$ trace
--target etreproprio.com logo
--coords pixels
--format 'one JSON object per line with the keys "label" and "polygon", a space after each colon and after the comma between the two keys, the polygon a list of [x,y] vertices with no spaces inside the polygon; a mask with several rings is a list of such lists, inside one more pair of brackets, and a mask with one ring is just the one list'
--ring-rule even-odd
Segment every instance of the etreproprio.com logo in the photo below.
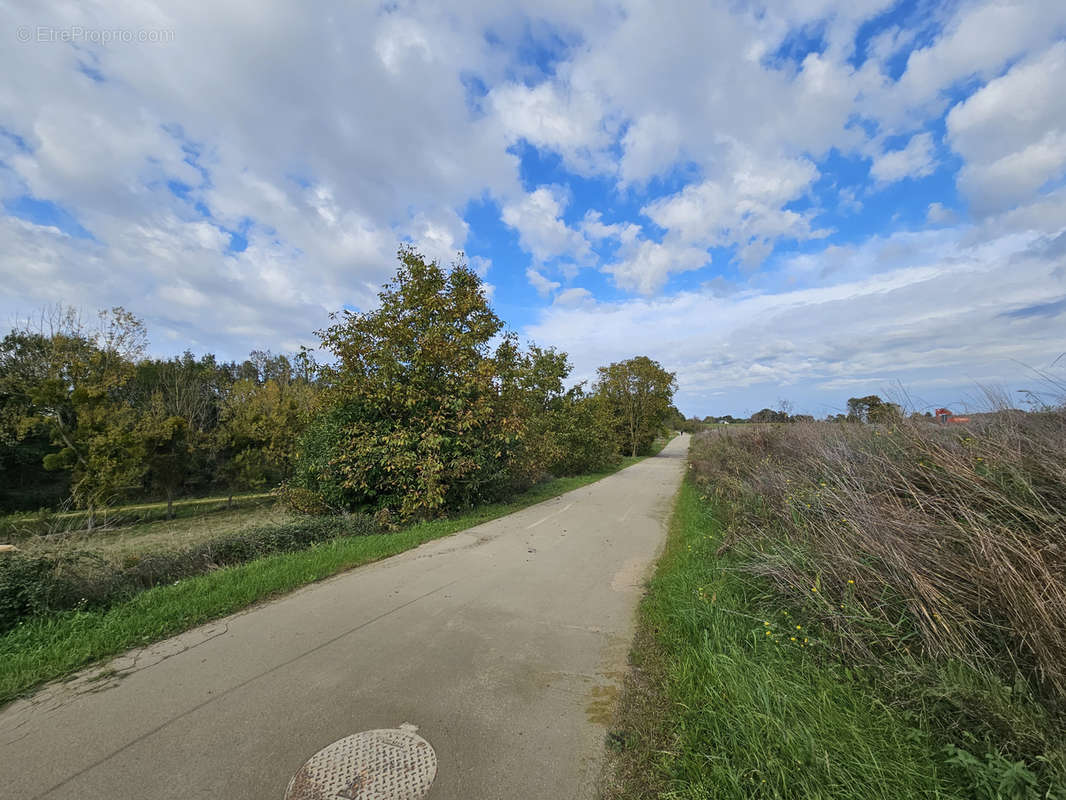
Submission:
{"label": "etreproprio.com logo", "polygon": [[169,43],[175,41],[175,31],[171,29],[127,28],[99,28],[76,25],[64,26],[25,25],[17,27],[16,38],[21,43],[78,43],[101,44],[124,43],[134,44],[139,43]]}

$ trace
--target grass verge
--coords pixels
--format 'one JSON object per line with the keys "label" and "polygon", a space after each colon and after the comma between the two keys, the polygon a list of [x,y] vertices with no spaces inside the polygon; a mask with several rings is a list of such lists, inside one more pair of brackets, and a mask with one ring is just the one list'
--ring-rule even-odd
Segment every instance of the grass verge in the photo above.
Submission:
{"label": "grass verge", "polygon": [[250,528],[283,524],[296,516],[277,505],[269,497],[256,503],[248,503],[229,509],[213,509],[197,515],[183,515],[171,520],[155,519],[104,529],[74,531],[57,536],[33,536],[17,541],[17,545],[23,552],[35,554],[60,554],[74,550],[94,552],[111,561],[120,562],[126,559],[161,551],[191,547],[213,538],[242,532]]}
{"label": "grass verge", "polygon": [[16,541],[33,536],[59,535],[65,537],[82,533],[90,537],[131,528],[155,521],[171,523],[181,520],[201,521],[205,516],[265,507],[274,501],[270,492],[259,492],[222,496],[178,499],[173,502],[171,519],[167,518],[168,507],[166,502],[139,503],[103,508],[93,513],[94,525],[92,531],[85,528],[90,515],[85,510],[61,511],[43,510],[35,512],[17,512],[0,517],[0,539]]}
{"label": "grass verge", "polygon": [[877,670],[847,667],[820,647],[803,619],[786,609],[770,612],[759,580],[738,570],[734,555],[718,555],[723,532],[690,477],[679,490],[666,549],[641,607],[639,631],[631,658],[634,667],[621,701],[615,726],[607,738],[611,754],[603,791],[608,800],[624,798],[834,798],[862,800],[908,798],[1026,798],[1060,796],[1038,788],[1024,764],[979,759],[944,742],[937,734],[936,720],[909,705],[894,703],[881,688]]}
{"label": "grass verge", "polygon": [[[247,606],[363,564],[389,557],[424,543],[506,515],[593,482],[640,461],[642,457],[628,457],[609,470],[586,475],[554,479],[535,486],[508,502],[486,505],[464,514],[416,524],[392,533],[337,538],[299,552],[279,554],[151,589],[106,610],[66,612],[29,620],[0,637],[0,704],[5,703],[48,681],[67,676],[78,669],[131,648],[151,643],[239,610]],[[668,440],[657,442],[653,454],[658,453]]]}

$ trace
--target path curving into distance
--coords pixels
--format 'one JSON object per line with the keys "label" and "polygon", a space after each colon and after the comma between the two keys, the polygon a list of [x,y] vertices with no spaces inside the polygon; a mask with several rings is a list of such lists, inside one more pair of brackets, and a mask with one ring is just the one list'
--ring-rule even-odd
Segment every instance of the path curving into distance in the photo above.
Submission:
{"label": "path curving into distance", "polygon": [[593,797],[602,759],[605,727],[625,666],[643,583],[665,539],[667,519],[683,472],[688,436],[674,439],[662,453],[583,488],[388,559],[359,568],[113,661],[122,677],[58,684],[0,710],[0,785],[10,798],[281,800],[302,764],[332,743],[361,732],[415,726],[436,753],[436,776],[426,797],[432,800],[566,800]]}

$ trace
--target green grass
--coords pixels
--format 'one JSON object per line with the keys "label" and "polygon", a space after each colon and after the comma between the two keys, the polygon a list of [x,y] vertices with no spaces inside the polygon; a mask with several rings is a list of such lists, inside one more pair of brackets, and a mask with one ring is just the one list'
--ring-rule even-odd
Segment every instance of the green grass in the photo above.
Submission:
{"label": "green grass", "polygon": [[[554,479],[535,486],[511,501],[483,506],[464,514],[412,525],[397,532],[335,539],[300,552],[276,555],[148,590],[129,600],[105,610],[63,613],[27,621],[0,637],[0,703],[8,702],[47,681],[67,676],[82,667],[137,646],[148,644],[241,609],[249,605],[370,562],[394,555],[426,542],[481,524],[589,484],[643,459],[629,457],[607,470],[587,475]],[[657,454],[668,440],[661,440],[653,451]]]}
{"label": "green grass", "polygon": [[[710,508],[689,479],[678,493],[668,544],[641,608],[640,632],[632,656],[635,670],[621,701],[617,728],[607,739],[616,751],[604,794],[611,798],[725,799],[730,798],[832,798],[836,800],[980,797],[949,764],[943,748],[920,715],[895,709],[878,695],[874,675],[843,668],[823,651],[802,622],[782,609],[772,613],[761,605],[766,600],[755,580],[737,573],[732,557],[715,555],[722,541]],[[1026,797],[1005,792],[987,797]]]}
{"label": "green grass", "polygon": [[274,502],[269,491],[228,496],[214,496],[176,500],[173,504],[173,519],[167,520],[167,502],[137,503],[100,509],[94,513],[94,528],[91,532],[85,529],[88,519],[88,511],[57,511],[21,512],[0,516],[0,541],[16,541],[33,535],[61,534],[65,537],[83,534],[87,537],[102,535],[159,520],[171,523],[191,519],[194,525],[209,515],[228,515],[251,508],[261,508]]}
{"label": "green grass", "polygon": [[230,509],[221,508],[194,515],[182,515],[170,520],[160,519],[144,521],[120,527],[72,532],[58,537],[33,536],[18,542],[18,547],[23,551],[37,555],[56,554],[71,550],[94,552],[112,561],[120,563],[127,558],[162,551],[188,548],[217,537],[238,533],[253,527],[281,524],[293,518],[292,514],[279,507],[268,497],[269,501],[247,501]]}

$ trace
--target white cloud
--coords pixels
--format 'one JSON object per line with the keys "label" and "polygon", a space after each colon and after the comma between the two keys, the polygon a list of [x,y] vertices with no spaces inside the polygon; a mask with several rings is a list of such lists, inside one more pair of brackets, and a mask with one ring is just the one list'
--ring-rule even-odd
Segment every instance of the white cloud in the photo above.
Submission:
{"label": "white cloud", "polygon": [[649,295],[660,289],[671,274],[699,269],[710,260],[705,248],[669,241],[659,243],[645,239],[622,244],[617,259],[605,265],[602,269],[611,275],[615,284],[622,288]]}
{"label": "white cloud", "polygon": [[491,259],[481,256],[474,255],[468,258],[468,262],[470,266],[482,279],[486,278],[492,267],[492,263]]}
{"label": "white cloud", "polygon": [[979,212],[999,211],[1029,200],[1047,183],[1066,174],[1066,104],[1062,100],[1062,88],[1066,83],[1066,42],[1060,42],[1038,55],[1014,66],[1005,75],[990,82],[951,110],[947,118],[948,141],[966,161],[958,176],[959,186]]}
{"label": "white cloud", "polygon": [[933,202],[928,205],[926,217],[928,222],[933,225],[951,224],[956,221],[957,216],[954,211],[945,207],[941,202]]}
{"label": "white cloud", "polygon": [[551,294],[551,293],[562,285],[557,281],[550,280],[534,268],[530,267],[526,271],[527,278],[530,284],[537,292],[540,296],[545,297]]}
{"label": "white cloud", "polygon": [[611,238],[616,238],[624,242],[629,242],[635,240],[641,231],[640,226],[633,223],[617,223],[607,224],[602,221],[602,214],[595,210],[590,209],[586,214],[580,226],[580,230],[590,241],[597,242]]}
{"label": "white cloud", "polygon": [[803,196],[817,177],[819,171],[806,159],[762,159],[738,146],[733,156],[732,172],[724,176],[689,185],[678,193],[651,203],[642,211],[680,243],[702,247],[738,245],[741,261],[749,268],[756,268],[772,249],[774,242],[782,238],[802,240],[824,236],[825,232],[811,229],[811,215],[784,208],[786,204]]}
{"label": "white cloud", "polygon": [[[128,305],[175,342],[240,355],[251,347],[306,341],[328,311],[346,303],[365,308],[393,269],[396,244],[408,239],[442,262],[489,233],[469,230],[463,212],[472,204],[498,204],[530,263],[498,258],[492,278],[509,295],[524,276],[550,307],[545,319],[564,341],[578,341],[588,363],[597,352],[615,359],[649,348],[685,371],[686,393],[782,383],[806,388],[919,374],[942,359],[947,377],[980,372],[1005,352],[1033,359],[1049,339],[1036,323],[996,314],[1059,291],[1060,257],[1027,255],[1026,242],[1058,240],[1066,213],[1066,106],[1058,96],[1066,82],[1066,5],[1059,0],[975,0],[925,8],[928,27],[888,27],[867,44],[861,66],[853,59],[857,29],[892,5],[888,0],[792,0],[771,4],[547,0],[522,7],[472,0],[439,6],[403,2],[309,9],[262,2],[251,25],[245,8],[223,3],[195,9],[134,4],[113,8],[56,2],[0,10],[5,30],[49,18],[87,27],[170,28],[177,34],[172,44],[0,47],[0,201],[29,195],[68,210],[94,237],[74,238],[53,226],[0,217],[1,313],[56,300],[93,306]],[[977,228],[957,228],[941,198],[922,197],[929,230],[904,231],[814,250],[813,240],[830,234],[819,221],[822,205],[859,215],[870,184],[827,196],[834,159],[870,158],[872,179],[886,183],[931,171],[940,119],[952,103],[943,144],[959,157],[958,187],[980,221]],[[737,264],[688,278],[706,290],[656,298],[675,275],[702,269],[716,247],[735,248]],[[636,300],[614,304],[572,283],[581,267],[595,264]],[[787,47],[799,31],[820,33],[825,47],[794,58]],[[604,180],[613,187],[589,200],[599,183],[572,179],[567,172]],[[538,161],[519,164],[524,142],[538,149]],[[889,76],[917,40],[900,81]],[[543,46],[544,58],[528,59],[530,41]],[[484,276],[489,262],[472,255],[470,264]],[[884,153],[884,142],[897,139],[907,146]],[[792,241],[806,242],[802,255],[787,252]],[[582,207],[559,185],[570,181]]]}
{"label": "white cloud", "polygon": [[587,303],[593,300],[593,295],[589,290],[578,287],[574,287],[560,292],[555,296],[554,305],[563,306],[579,306]]}
{"label": "white cloud", "polygon": [[928,133],[915,134],[902,149],[886,151],[873,160],[870,170],[871,175],[881,184],[891,183],[907,178],[919,178],[931,175],[935,168],[932,134]]}
{"label": "white cloud", "polygon": [[1004,66],[1022,54],[1043,48],[1066,34],[1066,5],[1057,0],[986,0],[956,5],[940,36],[926,46],[912,52],[908,57],[906,69],[898,82],[869,97],[872,116],[897,124],[908,117],[937,113],[945,101],[943,92],[958,82],[974,78],[984,81],[996,76]]}
{"label": "white cloud", "polygon": [[543,186],[523,196],[520,200],[504,205],[501,217],[505,223],[518,231],[521,246],[533,255],[536,262],[541,263],[557,257],[564,256],[583,261],[590,259],[591,253],[587,242],[580,232],[568,227],[562,217],[568,202],[567,194],[562,188],[554,186]]}
{"label": "white cloud", "polygon": [[[24,228],[0,256],[0,271],[6,286],[20,287],[0,304],[0,313],[54,299],[91,306],[124,304],[148,317],[149,330],[183,330],[190,339],[236,356],[254,347],[309,339],[329,309],[374,303],[377,288],[393,272],[395,247],[405,237],[448,262],[463,245],[468,230],[457,212],[486,193],[507,197],[519,191],[515,158],[495,121],[470,111],[459,76],[469,71],[490,76],[501,67],[483,36],[482,23],[427,9],[381,12],[372,5],[350,6],[323,27],[321,13],[262,3],[251,26],[242,10],[222,3],[198,10],[132,5],[110,11],[88,4],[45,3],[20,11],[7,6],[0,14],[7,29],[44,20],[89,28],[173,29],[174,42],[153,44],[115,43],[108,46],[36,43],[0,48],[0,138],[4,143],[3,201],[27,194],[66,209],[96,240],[59,239],[40,226]],[[209,307],[177,316],[176,290],[197,291],[211,299]],[[30,260],[62,277],[49,282],[23,280],[34,272]],[[229,252],[230,230],[247,236],[247,250]],[[87,63],[102,80],[95,80],[80,70]],[[95,278],[86,264],[98,264],[104,274]]]}
{"label": "white cloud", "polygon": [[597,303],[592,307],[550,307],[524,332],[535,340],[556,345],[572,356],[576,381],[591,376],[597,366],[636,353],[647,354],[680,375],[679,407],[687,413],[750,413],[780,397],[794,399],[799,408],[823,415],[840,407],[854,393],[891,392],[902,384],[918,403],[949,403],[959,400],[959,387],[1004,384],[1011,390],[1018,389],[1019,364],[1046,365],[1062,350],[1057,328],[1030,311],[1066,294],[1066,275],[1056,272],[1056,257],[1047,253],[1046,238],[1025,233],[986,238],[988,233],[961,227],[925,235],[894,236],[840,254],[842,263],[880,264],[876,273],[844,268],[816,284],[789,289],[790,273],[781,273],[778,285],[727,294],[707,290],[681,292],[672,296]]}
{"label": "white cloud", "polygon": [[519,84],[506,84],[491,90],[489,100],[497,119],[511,141],[523,139],[538,147],[554,150],[562,154],[571,168],[580,173],[595,173],[611,169],[609,159],[603,151],[612,142],[604,118],[604,109],[594,95],[554,83],[546,82],[532,88]]}
{"label": "white cloud", "polygon": [[628,129],[621,142],[623,150],[620,166],[620,181],[623,186],[633,183],[640,184],[663,172],[678,160],[680,152],[681,135],[676,122],[672,116],[664,114],[645,114],[634,122]]}

